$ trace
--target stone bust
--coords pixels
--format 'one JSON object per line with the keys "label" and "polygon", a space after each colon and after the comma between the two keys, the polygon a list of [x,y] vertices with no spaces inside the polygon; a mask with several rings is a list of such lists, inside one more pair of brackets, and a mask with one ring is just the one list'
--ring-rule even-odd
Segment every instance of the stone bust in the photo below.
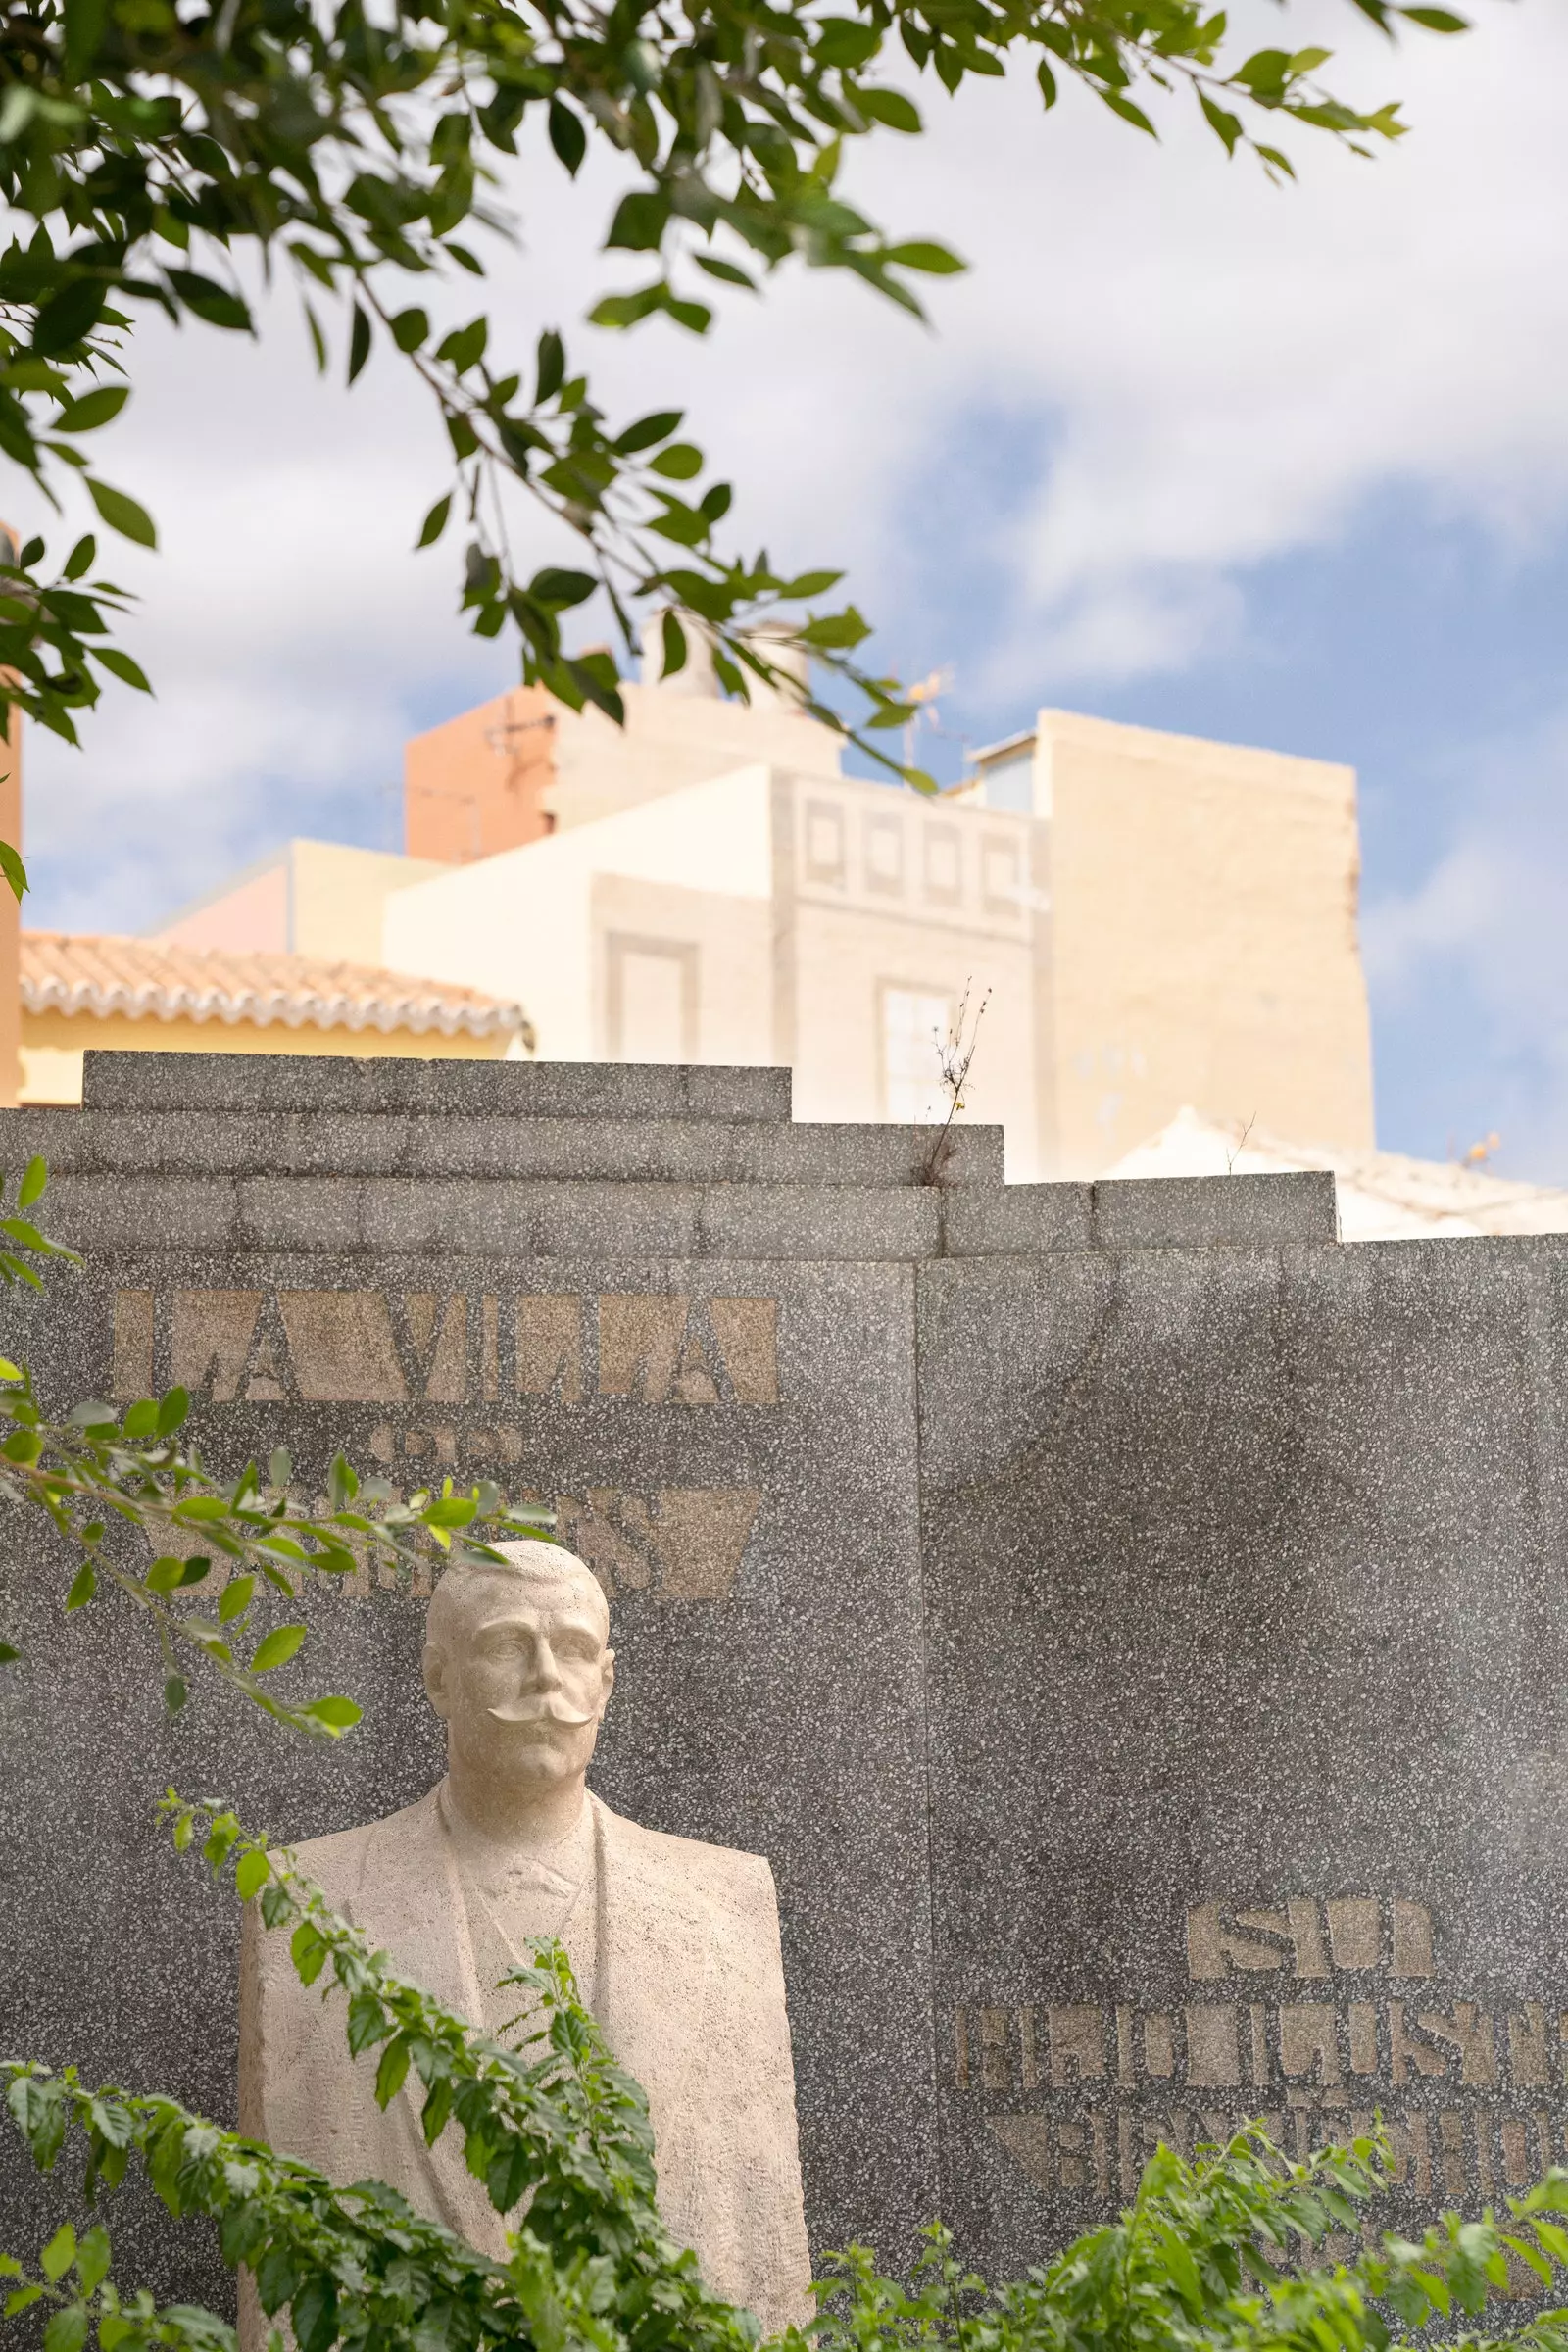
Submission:
{"label": "stone bust", "polygon": [[[558,1936],[614,2055],[649,2094],[662,2212],[673,2236],[694,2250],[712,2288],[756,2312],[767,2332],[810,2314],[791,2053],[773,1880],[765,1859],[647,1830],[612,1812],[586,1789],[586,1774],[614,1680],[608,1606],[591,1569],[560,1546],[534,1542],[500,1545],[507,1564],[449,1568],[430,1601],[422,1670],[428,1698],[447,1727],[448,1774],[423,1799],[389,1818],[301,1844],[297,1858],[334,1907],[368,1933],[407,1977],[490,2033],[517,2013],[517,1988],[496,1989],[506,1970],[528,1961],[531,1938]],[[383,2114],[372,2096],[376,2052],[350,2058],[342,2006],[299,1985],[283,1935],[270,1936],[249,1904],[241,1948],[240,2128],[343,2181],[377,2177],[486,2253],[505,2257],[505,2223],[464,2164],[460,2133],[450,2130],[425,2147],[414,2076]]]}

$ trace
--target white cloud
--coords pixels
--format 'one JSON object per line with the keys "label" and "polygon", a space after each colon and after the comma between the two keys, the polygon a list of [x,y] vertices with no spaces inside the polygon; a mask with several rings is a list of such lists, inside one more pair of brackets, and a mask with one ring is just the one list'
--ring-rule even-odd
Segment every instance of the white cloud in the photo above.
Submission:
{"label": "white cloud", "polygon": [[[1446,844],[1426,875],[1407,891],[1386,893],[1369,903],[1362,919],[1363,950],[1373,1002],[1382,1016],[1415,1020],[1428,1057],[1464,1060],[1463,1095],[1484,1094],[1487,1120],[1503,1130],[1510,1169],[1559,1178],[1568,1155],[1568,971],[1560,948],[1568,927],[1568,708],[1536,730],[1470,749],[1452,804]],[[1462,1004],[1482,1034],[1480,1054],[1452,1036],[1452,1007]],[[1434,1020],[1428,1009],[1435,1000],[1446,1009]]]}
{"label": "white cloud", "polygon": [[[965,532],[1002,571],[990,676],[964,689],[1001,698],[1180,664],[1239,633],[1246,567],[1330,538],[1372,490],[1404,482],[1520,547],[1560,524],[1568,498],[1568,280],[1560,253],[1568,156],[1557,122],[1568,24],[1542,4],[1493,8],[1463,43],[1413,37],[1391,52],[1344,7],[1311,0],[1301,33],[1321,18],[1369,93],[1404,95],[1415,134],[1368,167],[1297,135],[1301,184],[1277,190],[1184,120],[1159,149],[1071,98],[1043,123],[1032,85],[983,86],[953,105],[926,91],[929,139],[886,149],[862,182],[874,208],[901,231],[945,233],[973,259],[972,275],[933,286],[933,336],[851,284],[795,274],[758,307],[738,297],[703,347],[661,325],[624,339],[579,334],[617,408],[689,400],[694,423],[737,481],[740,535],[788,561],[846,560],[858,601],[905,623],[912,493],[971,432],[1010,416],[1050,449],[1049,463]],[[164,555],[114,561],[148,600],[130,641],[159,683],[156,706],[115,693],[77,759],[35,744],[28,768],[43,914],[133,927],[283,831],[380,827],[409,727],[506,682],[511,657],[467,640],[455,613],[453,550],[413,558],[409,545],[443,474],[440,441],[416,390],[379,363],[352,393],[316,381],[287,320],[261,350],[200,331],[144,331],[138,398],[113,435],[110,470],[159,513]],[[524,182],[534,248],[495,280],[497,331],[523,355],[539,323],[576,316],[602,187],[570,206],[553,172]],[[606,264],[612,282],[635,283],[635,258]]]}
{"label": "white cloud", "polygon": [[1368,984],[1390,1008],[1411,1002],[1435,961],[1475,960],[1484,972],[1515,900],[1520,879],[1517,859],[1499,843],[1467,830],[1413,890],[1378,900],[1369,906],[1362,918],[1362,950]]}

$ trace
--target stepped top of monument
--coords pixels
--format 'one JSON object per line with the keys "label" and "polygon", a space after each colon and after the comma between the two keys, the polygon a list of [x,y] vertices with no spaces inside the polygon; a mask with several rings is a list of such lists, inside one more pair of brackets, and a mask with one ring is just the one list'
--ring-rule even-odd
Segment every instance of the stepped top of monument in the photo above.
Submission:
{"label": "stepped top of monument", "polygon": [[93,1052],[85,1054],[82,1104],[88,1110],[314,1110],[530,1117],[788,1123],[791,1118],[791,1072],[787,1067],[548,1062],[172,1052]]}

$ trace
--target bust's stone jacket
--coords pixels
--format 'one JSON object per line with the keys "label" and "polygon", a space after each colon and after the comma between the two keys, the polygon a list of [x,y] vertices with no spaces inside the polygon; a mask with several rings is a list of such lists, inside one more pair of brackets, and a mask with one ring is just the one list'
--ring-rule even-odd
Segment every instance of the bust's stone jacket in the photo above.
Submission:
{"label": "bust's stone jacket", "polygon": [[[673,2236],[693,2249],[712,2289],[755,2312],[768,2332],[810,2314],[792,2063],[773,1878],[766,1859],[650,1831],[614,1813],[591,1795],[599,1898],[596,2012],[613,2055],[647,2091],[655,2136],[660,2209]],[[377,2048],[355,2061],[347,2050],[345,2002],[299,1984],[283,1931],[267,1932],[255,1901],[247,1905],[241,1955],[240,2130],[319,2168],[340,2184],[378,2177],[482,2251],[505,2258],[505,2224],[464,2163],[461,2132],[450,2126],[430,2148],[423,2141],[414,2074],[384,2113],[373,2099]],[[484,2017],[461,1892],[434,1792],[384,1821],[303,1843],[296,1858],[334,1907],[386,1950],[400,1972],[469,2020]]]}

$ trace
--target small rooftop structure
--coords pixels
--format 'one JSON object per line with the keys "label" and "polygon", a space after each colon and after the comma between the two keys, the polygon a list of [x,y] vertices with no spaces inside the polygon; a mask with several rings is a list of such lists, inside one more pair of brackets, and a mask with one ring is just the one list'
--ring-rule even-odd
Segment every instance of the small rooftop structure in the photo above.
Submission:
{"label": "small rooftop structure", "polygon": [[1245,1123],[1212,1118],[1185,1105],[1161,1131],[1123,1156],[1107,1173],[1114,1178],[1182,1177],[1329,1170],[1335,1175],[1342,1240],[1350,1243],[1402,1239],[1568,1232],[1568,1190],[1499,1177],[1453,1162],[1431,1161],[1380,1150],[1306,1146],[1283,1142]]}

